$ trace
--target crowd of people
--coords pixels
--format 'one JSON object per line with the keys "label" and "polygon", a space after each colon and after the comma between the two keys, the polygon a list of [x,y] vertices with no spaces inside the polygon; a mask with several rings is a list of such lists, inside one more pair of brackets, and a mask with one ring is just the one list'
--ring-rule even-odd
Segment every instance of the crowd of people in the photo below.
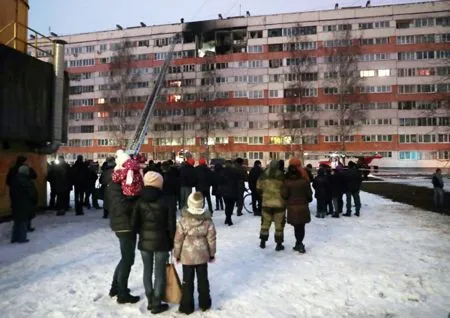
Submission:
{"label": "crowd of people", "polygon": [[[170,307],[164,301],[166,282],[166,263],[172,258],[183,265],[182,297],[178,311],[187,314],[194,312],[194,279],[197,275],[199,306],[204,312],[211,308],[210,287],[208,277],[208,263],[215,262],[216,246],[216,231],[212,216],[214,211],[224,210],[226,225],[232,226],[235,206],[237,216],[242,216],[243,200],[246,181],[251,192],[253,215],[261,217],[259,237],[261,249],[266,247],[272,222],[275,226],[274,238],[276,251],[283,251],[285,223],[293,225],[295,237],[294,251],[302,254],[306,252],[304,243],[305,227],[311,220],[310,204],[315,196],[317,203],[316,218],[324,218],[328,215],[337,218],[344,212],[343,195],[347,196],[344,216],[351,217],[353,199],[355,215],[359,217],[361,210],[360,189],[363,176],[355,163],[350,161],[345,169],[341,164],[333,166],[321,165],[314,177],[311,164],[304,167],[298,158],[291,158],[286,169],[284,160],[272,160],[264,170],[258,159],[248,173],[243,159],[227,160],[224,164],[216,163],[212,169],[205,159],[199,159],[197,167],[194,158],[189,158],[179,165],[170,160],[159,163],[151,161],[147,164],[139,157],[134,158],[120,149],[114,157],[107,158],[101,168],[101,174],[98,179],[98,166],[91,161],[84,161],[80,155],[71,167],[60,155],[58,164],[53,162],[49,166],[47,178],[51,186],[50,207],[57,210],[57,215],[63,215],[69,208],[70,191],[74,191],[75,209],[76,215],[83,215],[83,206],[90,208],[90,199],[94,208],[99,209],[98,199],[103,200],[103,218],[110,218],[110,226],[119,240],[121,258],[115,269],[109,293],[111,297],[117,296],[117,303],[137,303],[140,298],[131,294],[128,285],[128,280],[135,257],[136,244],[141,254],[144,267],[143,279],[145,292],[148,302],[148,310],[155,314],[165,311]],[[28,242],[26,232],[34,230],[31,224],[37,202],[37,192],[33,181],[36,177],[35,171],[26,164],[26,157],[19,156],[7,176],[14,221],[11,242]],[[438,168],[432,179],[436,204],[441,204],[442,176]],[[211,198],[211,192],[215,197],[215,210]],[[96,188],[97,179],[100,187]]]}

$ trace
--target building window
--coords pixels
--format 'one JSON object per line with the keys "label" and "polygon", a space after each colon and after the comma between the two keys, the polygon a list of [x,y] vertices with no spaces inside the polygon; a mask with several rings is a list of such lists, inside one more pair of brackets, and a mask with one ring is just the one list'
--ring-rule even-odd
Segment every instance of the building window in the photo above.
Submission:
{"label": "building window", "polygon": [[250,53],[262,53],[263,51],[263,47],[260,45],[250,45],[252,46],[248,46],[248,48],[247,52]]}
{"label": "building window", "polygon": [[249,152],[248,154],[248,158],[251,160],[262,160],[263,158],[263,152]]}

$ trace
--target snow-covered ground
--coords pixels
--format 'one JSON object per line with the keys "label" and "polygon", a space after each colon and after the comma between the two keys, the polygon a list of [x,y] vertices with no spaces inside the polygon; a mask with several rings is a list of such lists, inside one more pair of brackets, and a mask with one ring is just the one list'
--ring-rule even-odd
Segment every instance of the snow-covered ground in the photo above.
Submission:
{"label": "snow-covered ground", "polygon": [[[214,218],[218,231],[218,251],[216,264],[211,264],[209,274],[212,291],[213,309],[207,313],[197,312],[191,317],[443,317],[447,317],[450,311],[450,217],[423,211],[369,194],[362,193],[363,208],[361,218],[313,219],[307,227],[305,242],[307,253],[302,256],[291,251],[294,241],[292,226],[287,225],[285,232],[285,251],[279,252],[274,251],[273,235],[265,251],[258,247],[259,218],[248,214],[234,218],[235,225],[231,227],[223,226],[223,212],[216,212]],[[0,224],[0,299],[1,317],[144,317],[149,315],[142,282],[142,261],[138,252],[130,278],[131,291],[142,298],[138,304],[120,305],[108,296],[112,273],[119,258],[118,241],[109,228],[108,221],[101,218],[102,211],[90,210],[83,216],[74,216],[73,211],[62,218],[50,213],[38,216],[34,222],[36,231],[28,235],[31,240],[28,244],[9,244],[11,223]],[[172,305],[169,312],[159,315],[163,317],[178,317],[177,306]]]}

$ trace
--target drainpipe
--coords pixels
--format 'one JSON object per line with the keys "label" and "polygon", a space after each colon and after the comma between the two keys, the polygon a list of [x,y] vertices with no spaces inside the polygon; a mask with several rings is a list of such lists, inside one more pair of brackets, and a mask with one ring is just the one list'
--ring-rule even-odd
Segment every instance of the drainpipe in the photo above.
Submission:
{"label": "drainpipe", "polygon": [[54,152],[56,152],[61,143],[63,135],[63,130],[64,117],[63,119],[64,111],[64,66],[64,53],[66,41],[60,40],[54,40],[53,44],[54,52],[53,60],[55,77],[54,78],[53,105],[53,109],[52,136],[52,140],[51,147]]}

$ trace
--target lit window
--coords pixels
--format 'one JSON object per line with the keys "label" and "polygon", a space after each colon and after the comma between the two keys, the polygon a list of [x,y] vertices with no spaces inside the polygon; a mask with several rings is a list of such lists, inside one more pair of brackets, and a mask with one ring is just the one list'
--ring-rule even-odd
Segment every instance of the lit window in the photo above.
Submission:
{"label": "lit window", "polygon": [[105,102],[105,98],[99,98],[98,100],[98,104],[104,104]]}
{"label": "lit window", "polygon": [[375,75],[375,70],[361,70],[360,73],[360,77],[374,77]]}
{"label": "lit window", "polygon": [[378,70],[378,76],[381,77],[390,76],[390,69],[380,69],[382,70]]}

